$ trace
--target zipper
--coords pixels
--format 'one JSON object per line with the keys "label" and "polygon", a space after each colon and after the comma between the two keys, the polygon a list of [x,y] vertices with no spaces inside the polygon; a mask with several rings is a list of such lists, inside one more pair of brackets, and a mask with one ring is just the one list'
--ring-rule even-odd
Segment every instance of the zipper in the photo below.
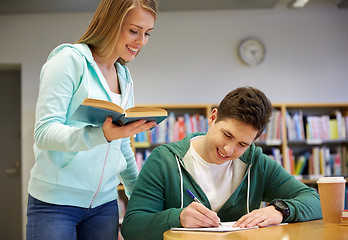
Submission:
{"label": "zipper", "polygon": [[108,143],[107,151],[105,157],[102,170],[98,185],[98,186],[92,198],[91,202],[89,206],[89,208],[91,208],[94,201],[100,189],[102,182],[105,169],[106,162],[110,146],[110,143]]}

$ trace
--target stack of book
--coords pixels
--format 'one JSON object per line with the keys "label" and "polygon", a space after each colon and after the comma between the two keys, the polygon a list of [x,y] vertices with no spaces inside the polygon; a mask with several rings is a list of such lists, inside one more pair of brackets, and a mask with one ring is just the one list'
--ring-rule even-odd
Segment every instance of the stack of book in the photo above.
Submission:
{"label": "stack of book", "polygon": [[341,219],[341,225],[347,225],[348,227],[348,210],[342,210]]}

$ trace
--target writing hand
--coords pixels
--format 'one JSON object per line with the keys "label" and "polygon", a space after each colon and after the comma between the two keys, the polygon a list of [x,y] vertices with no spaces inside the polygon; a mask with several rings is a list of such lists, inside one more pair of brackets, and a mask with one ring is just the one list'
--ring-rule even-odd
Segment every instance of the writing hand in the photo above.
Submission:
{"label": "writing hand", "polygon": [[281,212],[277,211],[274,206],[269,206],[267,207],[261,208],[253,211],[241,217],[234,225],[234,227],[255,227],[253,226],[265,227],[269,225],[274,225],[279,224],[283,221],[283,216]]}
{"label": "writing hand", "polygon": [[180,222],[182,226],[186,228],[203,227],[218,227],[220,222],[220,220],[216,212],[214,212],[209,209],[202,204],[196,202],[192,202],[190,205],[183,209],[181,213],[180,214]]}
{"label": "writing hand", "polygon": [[102,128],[103,130],[104,136],[109,143],[110,141],[122,138],[124,138],[132,136],[135,134],[148,130],[153,127],[156,126],[156,122],[146,122],[145,120],[141,120],[130,123],[122,126],[118,126],[112,122],[112,118],[111,117],[107,117],[103,124]]}

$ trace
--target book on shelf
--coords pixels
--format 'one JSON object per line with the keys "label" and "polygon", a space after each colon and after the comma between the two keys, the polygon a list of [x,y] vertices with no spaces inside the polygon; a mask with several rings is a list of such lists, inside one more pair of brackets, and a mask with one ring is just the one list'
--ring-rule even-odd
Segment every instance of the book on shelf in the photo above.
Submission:
{"label": "book on shelf", "polygon": [[305,154],[300,155],[296,158],[295,163],[295,170],[294,175],[304,175],[304,171],[306,167],[308,162],[309,154],[307,153]]}
{"label": "book on shelf", "polygon": [[338,139],[343,140],[341,139],[346,139],[345,117],[343,117],[341,111],[337,110],[335,112],[337,123],[337,134]]}
{"label": "book on shelf", "polygon": [[277,148],[273,147],[272,150],[272,155],[268,155],[273,159],[279,164],[283,166],[282,160],[282,156],[279,148]]}
{"label": "book on shelf", "polygon": [[286,148],[286,153],[284,155],[283,164],[283,168],[291,174],[293,175],[295,171],[295,157],[291,148],[287,147]]}
{"label": "book on shelf", "polygon": [[176,123],[176,118],[174,112],[170,112],[168,115],[168,121],[167,119],[168,125],[167,123],[168,130],[167,139],[168,137],[168,142],[174,142],[175,138],[174,136],[175,134],[173,130]]}
{"label": "book on shelf", "polygon": [[137,151],[135,154],[135,162],[137,166],[139,171],[140,171],[144,164],[146,160],[150,155],[151,154],[151,150],[147,149],[143,150],[145,151]]}
{"label": "book on shelf", "polygon": [[146,160],[150,155],[151,154],[151,150],[147,149],[144,151],[142,151],[136,152],[135,157],[136,164],[139,171],[140,171]]}
{"label": "book on shelf", "polygon": [[108,101],[97,99],[85,98],[81,105],[76,109],[71,118],[74,120],[80,121],[97,125],[102,125],[104,122],[107,116],[111,116],[114,123],[120,126],[124,125],[128,123],[143,119],[149,121],[156,121],[157,124],[161,123],[168,115],[165,109],[149,107],[135,107],[129,108],[125,110],[118,105],[114,103]]}
{"label": "book on shelf", "polygon": [[348,140],[348,116],[345,116],[344,119],[345,127],[344,127],[346,131],[346,137]]}
{"label": "book on shelf", "polygon": [[330,118],[329,123],[330,139],[333,140],[339,139],[338,138],[338,129],[337,120],[335,119],[331,119]]}
{"label": "book on shelf", "polygon": [[292,114],[290,114],[287,110],[285,118],[287,130],[288,138],[290,141],[294,141],[298,140],[300,141],[305,139],[304,124],[303,119],[303,115],[302,111],[296,111]]}
{"label": "book on shelf", "polygon": [[285,116],[286,126],[287,132],[287,136],[288,140],[296,140],[296,134],[294,125],[294,121],[292,117],[288,111],[286,111]]}
{"label": "book on shelf", "polygon": [[295,132],[296,134],[296,139],[299,140],[304,140],[305,138],[304,130],[303,119],[303,115],[302,111],[296,111],[293,116]]}
{"label": "book on shelf", "polygon": [[281,136],[282,120],[282,116],[280,111],[274,108],[271,119],[266,128],[266,137],[265,141],[271,145],[275,142],[276,143],[280,142]]}
{"label": "book on shelf", "polygon": [[178,129],[174,129],[178,134],[178,140],[182,140],[186,135],[187,132],[186,131],[187,127],[185,127],[185,118],[183,116],[179,116],[177,120],[177,125],[174,127]]}

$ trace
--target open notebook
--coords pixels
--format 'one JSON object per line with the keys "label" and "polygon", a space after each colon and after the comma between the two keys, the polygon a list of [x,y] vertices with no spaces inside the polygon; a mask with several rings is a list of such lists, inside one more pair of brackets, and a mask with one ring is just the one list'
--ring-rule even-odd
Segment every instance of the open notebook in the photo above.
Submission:
{"label": "open notebook", "polygon": [[184,231],[198,231],[215,232],[221,232],[236,231],[249,229],[258,228],[258,226],[252,227],[241,228],[239,227],[233,227],[235,221],[231,222],[221,222],[221,224],[219,227],[203,228],[172,228],[169,230]]}

